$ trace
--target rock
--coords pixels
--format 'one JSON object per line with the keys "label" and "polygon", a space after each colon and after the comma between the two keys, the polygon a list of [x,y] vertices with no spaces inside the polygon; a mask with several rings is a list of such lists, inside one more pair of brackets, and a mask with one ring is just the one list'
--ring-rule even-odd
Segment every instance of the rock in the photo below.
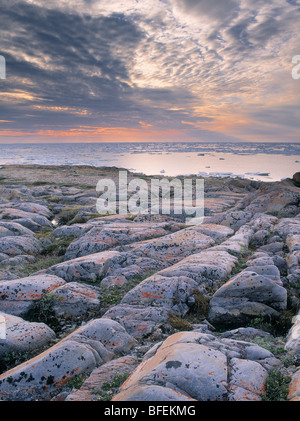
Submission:
{"label": "rock", "polygon": [[0,376],[0,399],[8,401],[16,401],[49,400],[53,393],[58,393],[61,389],[69,380],[78,375],[91,372],[97,366],[109,361],[115,356],[127,351],[135,344],[135,340],[129,335],[125,331],[118,323],[108,319],[96,319],[77,330],[55,345],[36,357],[16,367]]}
{"label": "rock", "polygon": [[218,281],[226,279],[230,274],[237,260],[237,258],[231,255],[227,251],[218,250],[217,246],[190,256],[182,260],[178,263],[159,272],[159,275],[173,277],[181,277],[181,276],[190,278],[197,282],[201,286],[213,286]]}
{"label": "rock", "polygon": [[225,213],[225,217],[221,223],[226,226],[231,228],[236,231],[237,230],[238,230],[250,221],[253,215],[253,213],[251,212],[235,210],[231,210]]}
{"label": "rock", "polygon": [[260,247],[257,251],[260,251],[273,254],[282,252],[283,248],[283,243],[281,242],[275,242],[273,243],[264,245]]}
{"label": "rock", "polygon": [[161,237],[160,238],[139,243],[133,248],[133,251],[141,251],[145,256],[166,261],[171,264],[174,264],[183,258],[207,248],[213,245],[215,242],[212,238],[200,232],[195,228],[189,228]]}
{"label": "rock", "polygon": [[291,253],[295,251],[299,251],[300,249],[300,234],[296,235],[288,235],[286,239],[286,245],[288,246],[289,250]]}
{"label": "rock", "polygon": [[31,219],[27,218],[21,218],[17,219],[10,222],[17,223],[35,233],[36,232],[37,232],[44,228],[43,227]]}
{"label": "rock", "polygon": [[170,388],[154,385],[149,386],[145,385],[139,385],[137,386],[132,386],[130,389],[122,391],[111,399],[112,402],[117,401],[140,401],[145,402],[147,401],[153,402],[184,401],[197,401],[180,392]]}
{"label": "rock", "polygon": [[119,256],[115,258],[111,265],[108,266],[105,272],[105,277],[101,282],[101,283],[106,280],[108,276],[115,276],[113,277],[124,276],[128,281],[138,276],[142,276],[146,277],[148,272],[156,272],[161,270],[169,266],[168,262],[153,258],[143,256],[143,254],[135,250],[130,252],[120,252]]}
{"label": "rock", "polygon": [[289,390],[288,399],[290,401],[300,401],[300,369],[299,369],[293,374],[291,382],[289,386]]}
{"label": "rock", "polygon": [[64,280],[58,277],[50,275],[37,275],[19,279],[0,282],[0,311],[17,316],[26,316],[34,307],[35,303],[47,294],[59,287],[65,284]]}
{"label": "rock", "polygon": [[265,277],[267,277],[272,280],[281,283],[280,277],[280,273],[278,269],[275,265],[263,265],[265,266],[260,265],[256,266],[257,265],[250,266],[243,271],[246,272],[248,271],[257,273],[258,275],[262,275]]}
{"label": "rock", "polygon": [[264,387],[268,372],[268,367],[274,367],[278,362],[270,352],[263,350],[264,359],[261,354],[248,352],[254,346],[250,343],[225,339],[216,339],[213,335],[196,332],[180,332],[170,337],[159,347],[154,355],[140,364],[121,387],[121,392],[113,397],[112,401],[124,400],[128,401],[140,396],[147,400],[154,395],[146,393],[145,387],[149,388],[154,386],[166,389],[162,396],[167,396],[170,390],[179,393],[176,398],[183,401],[185,396],[200,401],[248,400],[259,401],[264,393]]}
{"label": "rock", "polygon": [[254,247],[259,247],[265,244],[266,241],[269,235],[269,231],[265,230],[258,230],[253,236],[251,240],[251,245]]}
{"label": "rock", "polygon": [[30,255],[18,255],[20,256],[11,257],[1,261],[1,265],[4,267],[21,266],[28,263],[34,263],[36,260],[34,256]]}
{"label": "rock", "polygon": [[265,383],[267,379],[268,375],[267,370],[262,367],[258,362],[246,360],[238,358],[232,358],[230,364],[231,384],[231,388],[228,399],[230,401],[257,401],[261,400],[260,396],[263,395],[265,388]]}
{"label": "rock", "polygon": [[110,265],[113,265],[120,255],[120,253],[116,251],[106,251],[66,261],[53,266],[44,271],[39,272],[41,273],[45,272],[48,274],[58,276],[68,282],[97,282],[104,276]]}
{"label": "rock", "polygon": [[249,225],[255,232],[262,231],[271,231],[274,227],[274,225],[278,223],[278,218],[274,216],[263,213],[254,213],[254,214],[249,223]]}
{"label": "rock", "polygon": [[294,174],[293,177],[293,183],[296,185],[294,186],[300,187],[300,172],[298,172]]}
{"label": "rock", "polygon": [[140,306],[134,305],[120,304],[113,307],[106,312],[103,317],[114,320],[124,327],[129,334],[136,338],[142,338],[151,334],[160,326],[168,322],[169,316],[169,312],[166,308]]}
{"label": "rock", "polygon": [[41,253],[43,249],[41,242],[37,239],[33,237],[27,236],[12,236],[10,237],[4,237],[0,238],[0,252],[5,254],[11,257],[24,254],[28,255],[36,255]]}
{"label": "rock", "polygon": [[262,330],[250,327],[245,327],[247,328],[240,328],[225,332],[220,335],[221,338],[225,338],[243,340],[248,341],[250,340],[258,337],[271,339],[272,337],[273,336],[269,333]]}
{"label": "rock", "polygon": [[94,227],[93,226],[93,225],[88,223],[84,223],[82,224],[78,224],[66,225],[58,227],[52,231],[51,235],[56,238],[73,237],[79,237],[87,232]]}
{"label": "rock", "polygon": [[300,235],[300,220],[295,218],[284,218],[279,221],[279,222],[276,227],[276,230],[279,234],[284,240],[290,235]]}
{"label": "rock", "polygon": [[249,244],[254,234],[253,230],[249,225],[244,225],[231,237],[218,246],[213,247],[213,250],[227,251],[229,253],[233,254],[237,256],[241,254],[247,253]]}
{"label": "rock", "polygon": [[194,302],[195,302],[194,297],[197,291],[204,294],[205,290],[198,288],[198,284],[194,280],[187,277],[169,277],[156,274],[146,279],[126,294],[123,298],[121,303],[124,304],[150,306],[163,307],[176,314],[182,318],[187,313]]}
{"label": "rock", "polygon": [[274,263],[274,258],[268,254],[267,253],[259,252],[260,253],[255,253],[247,260],[246,264],[248,267],[255,266],[260,266],[273,265]]}
{"label": "rock", "polygon": [[271,318],[279,318],[279,311],[286,310],[287,302],[287,292],[280,281],[274,281],[268,277],[246,270],[240,273],[224,284],[214,295],[210,303],[210,307],[208,319],[212,324],[225,326],[228,325],[240,325],[247,324],[250,320],[258,317],[263,318],[267,316]]}
{"label": "rock", "polygon": [[231,236],[234,235],[234,230],[228,227],[223,225],[211,224],[201,224],[201,225],[191,228],[190,229],[206,235],[209,237],[211,237],[214,241],[218,242],[222,241]]}
{"label": "rock", "polygon": [[[98,401],[101,395],[106,396],[114,390],[113,383],[114,385],[114,379],[122,377],[131,374],[136,367],[138,362],[136,357],[126,356],[112,361],[108,362],[100,367],[95,369],[84,383],[80,389],[74,391],[66,397],[65,401]],[[106,387],[102,389],[103,385],[111,384],[111,390],[108,391]]]}
{"label": "rock", "polygon": [[[27,228],[31,229],[29,224],[32,222],[38,225],[40,230],[41,227],[47,227],[52,228],[52,224],[50,222],[45,216],[37,214],[38,213],[28,212],[21,210],[11,208],[7,208],[4,210],[0,211],[0,218],[6,220],[11,220],[25,226],[24,221],[28,220],[28,224],[29,226]],[[20,222],[22,221],[23,223]]]}
{"label": "rock", "polygon": [[57,318],[72,317],[80,317],[85,319],[89,316],[91,319],[91,315],[100,310],[100,301],[99,297],[100,289],[94,286],[85,285],[73,282],[63,285],[52,291],[52,296],[53,304],[51,309]]}
{"label": "rock", "polygon": [[291,352],[300,363],[300,313],[295,317],[293,321],[293,325],[287,335],[285,348],[286,350]]}
{"label": "rock", "polygon": [[272,186],[267,186],[250,195],[245,199],[244,198],[245,211],[256,213],[259,212],[259,213],[271,211],[284,212],[285,208],[292,205],[299,206],[300,195],[299,190],[295,187],[284,186],[276,185],[270,185]]}
{"label": "rock", "polygon": [[137,223],[128,221],[127,223],[118,223],[106,224],[102,226],[93,228],[76,240],[71,243],[66,252],[65,259],[71,259],[107,250],[118,245],[126,244],[151,238],[158,237],[168,234],[167,227],[168,229],[168,224],[164,223],[153,224],[149,223]]}
{"label": "rock", "polygon": [[0,312],[0,320],[5,320],[5,333],[6,331],[5,339],[0,338],[0,358],[4,358],[5,354],[18,353],[27,353],[32,351],[36,351],[42,348],[57,336],[55,334],[48,326],[43,323],[31,323],[22,319],[22,318],[10,315]]}
{"label": "rock", "polygon": [[52,217],[53,216],[51,212],[46,206],[39,204],[31,202],[21,202],[23,203],[16,204],[12,207],[15,209],[18,209],[26,212],[33,213],[43,216],[48,219]]}
{"label": "rock", "polygon": [[[34,234],[32,231],[18,223],[14,222],[3,222],[3,220],[0,220],[0,235],[1,237],[14,236],[34,236]],[[4,235],[2,234],[7,233]]]}

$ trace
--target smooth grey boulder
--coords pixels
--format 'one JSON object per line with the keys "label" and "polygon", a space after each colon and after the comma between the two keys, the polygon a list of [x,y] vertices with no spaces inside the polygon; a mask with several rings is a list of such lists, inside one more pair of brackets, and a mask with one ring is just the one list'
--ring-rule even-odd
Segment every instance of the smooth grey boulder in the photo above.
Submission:
{"label": "smooth grey boulder", "polygon": [[[11,236],[34,236],[34,232],[18,223],[9,221],[0,220],[0,226],[1,230],[0,231],[0,235],[1,237],[6,236],[4,237]],[[4,235],[2,235],[6,232],[8,234]]]}
{"label": "smooth grey boulder", "polygon": [[120,255],[120,253],[116,251],[107,251],[93,254],[66,261],[53,266],[42,272],[45,272],[50,275],[55,275],[62,278],[67,282],[97,282],[106,275],[104,275],[109,267],[115,263]]}
{"label": "smooth grey boulder", "polygon": [[136,338],[140,338],[148,336],[154,332],[158,328],[162,325],[168,322],[169,316],[169,310],[162,307],[132,305],[120,304],[111,308],[104,314],[103,318],[108,318],[116,321],[122,325],[130,335]]}
{"label": "smooth grey boulder", "polygon": [[37,239],[33,237],[29,236],[10,236],[6,237],[0,237],[0,252],[12,257],[19,255],[36,255],[41,253],[43,249],[42,243]]}
{"label": "smooth grey boulder", "polygon": [[45,296],[46,294],[50,293],[57,288],[65,284],[64,280],[58,277],[50,275],[41,274],[41,275],[27,277],[14,280],[6,280],[0,282],[0,311],[17,316],[26,316],[34,307],[35,303]]}
{"label": "smooth grey boulder", "polygon": [[107,362],[116,356],[129,351],[130,348],[135,345],[135,341],[131,336],[127,334],[124,328],[114,321],[107,319],[96,319],[77,330],[55,345],[36,357],[16,367],[0,376],[0,399],[8,401],[20,401],[47,400],[51,399],[52,395],[59,392],[64,385],[72,378],[83,373],[87,374],[91,372],[95,367]]}
{"label": "smooth grey boulder", "polygon": [[0,337],[0,359],[4,357],[5,355],[13,353],[27,353],[32,351],[36,351],[42,348],[55,338],[56,336],[53,330],[43,323],[35,323],[26,321],[21,318],[0,312],[0,319],[4,325],[5,329],[5,333],[4,337]]}
{"label": "smooth grey boulder", "polygon": [[279,318],[279,312],[286,309],[287,303],[287,291],[282,285],[281,281],[275,281],[265,276],[250,271],[246,269],[234,277],[217,290],[210,302],[210,306],[208,319],[212,324],[221,325],[237,325],[241,326],[254,318],[261,317],[263,318],[267,316],[273,318]]}
{"label": "smooth grey boulder", "polygon": [[100,289],[94,286],[79,284],[81,283],[71,282],[61,286],[52,291],[51,295],[53,304],[51,310],[57,318],[62,318],[69,317],[86,319],[89,315],[90,319],[93,314],[100,310],[100,298],[99,300]]}
{"label": "smooth grey boulder", "polygon": [[207,291],[200,287],[194,280],[187,277],[171,277],[163,276],[158,273],[144,280],[124,296],[121,302],[123,304],[138,305],[163,307],[182,317],[188,312],[191,306],[195,301],[194,296],[195,298],[196,291],[203,294]]}

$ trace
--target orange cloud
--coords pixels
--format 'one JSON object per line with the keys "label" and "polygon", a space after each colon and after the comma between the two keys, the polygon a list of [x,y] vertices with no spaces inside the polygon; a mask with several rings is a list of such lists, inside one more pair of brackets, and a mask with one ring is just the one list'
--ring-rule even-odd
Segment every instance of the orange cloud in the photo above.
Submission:
{"label": "orange cloud", "polygon": [[0,130],[0,137],[21,137],[26,140],[33,140],[49,142],[52,138],[53,140],[62,139],[68,142],[95,142],[99,141],[106,142],[124,142],[163,141],[171,139],[182,139],[182,131],[173,129],[159,130],[151,129],[150,127],[142,128],[112,127],[101,127],[79,126],[65,130],[38,130],[34,132],[30,132],[9,130]]}

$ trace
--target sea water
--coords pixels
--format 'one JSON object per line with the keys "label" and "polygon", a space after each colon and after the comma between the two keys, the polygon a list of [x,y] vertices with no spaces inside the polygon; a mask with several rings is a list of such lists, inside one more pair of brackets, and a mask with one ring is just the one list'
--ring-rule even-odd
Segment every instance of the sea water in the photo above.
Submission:
{"label": "sea water", "polygon": [[98,167],[109,167],[114,166],[149,175],[157,175],[161,174],[173,177],[180,175],[194,175],[230,177],[239,177],[256,180],[273,181],[279,181],[285,178],[291,178],[295,172],[300,171],[300,143],[189,143],[185,142],[163,143],[119,143],[80,143],[0,144],[0,165],[14,164],[63,165],[88,165]]}

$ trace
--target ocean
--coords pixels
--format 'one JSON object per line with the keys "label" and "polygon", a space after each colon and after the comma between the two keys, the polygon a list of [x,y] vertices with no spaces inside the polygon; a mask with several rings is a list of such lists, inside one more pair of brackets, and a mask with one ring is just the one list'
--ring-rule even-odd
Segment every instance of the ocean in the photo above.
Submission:
{"label": "ocean", "polygon": [[256,180],[273,181],[279,181],[286,178],[291,178],[293,174],[300,171],[300,143],[203,143],[190,143],[185,142],[175,143],[155,143],[62,143],[40,144],[0,144],[0,165],[14,164],[63,165],[86,165],[98,167],[113,166],[124,168],[134,172],[149,175],[157,175],[161,174],[172,177],[180,175],[195,175],[229,177],[239,177]]}

